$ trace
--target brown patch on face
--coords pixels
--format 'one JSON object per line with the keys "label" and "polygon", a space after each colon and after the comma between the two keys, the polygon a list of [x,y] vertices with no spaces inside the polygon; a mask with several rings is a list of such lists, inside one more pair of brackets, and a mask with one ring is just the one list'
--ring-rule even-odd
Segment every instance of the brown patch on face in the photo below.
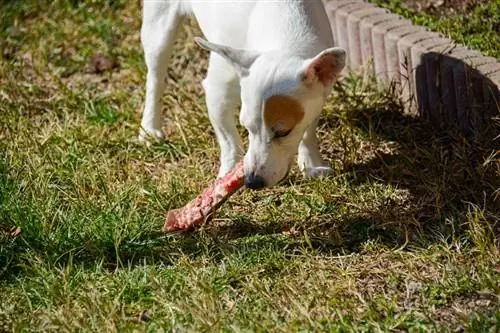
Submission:
{"label": "brown patch on face", "polygon": [[275,131],[285,132],[291,130],[301,121],[304,116],[304,111],[302,105],[297,100],[285,95],[275,95],[267,99],[264,108],[264,121],[267,127]]}

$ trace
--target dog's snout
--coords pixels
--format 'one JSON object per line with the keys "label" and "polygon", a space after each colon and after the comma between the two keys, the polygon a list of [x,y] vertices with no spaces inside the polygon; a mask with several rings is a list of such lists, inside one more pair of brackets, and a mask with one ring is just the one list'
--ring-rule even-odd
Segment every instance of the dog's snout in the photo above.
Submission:
{"label": "dog's snout", "polygon": [[266,186],[265,181],[261,176],[257,175],[253,172],[246,175],[245,176],[244,182],[246,187],[252,189],[256,190],[264,188]]}

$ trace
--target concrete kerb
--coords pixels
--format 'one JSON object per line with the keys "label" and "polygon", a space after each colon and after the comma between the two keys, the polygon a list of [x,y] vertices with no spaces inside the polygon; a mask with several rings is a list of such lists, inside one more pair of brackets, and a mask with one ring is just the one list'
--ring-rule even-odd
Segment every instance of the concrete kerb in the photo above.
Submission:
{"label": "concrete kerb", "polygon": [[480,52],[470,49],[423,27],[413,25],[410,21],[377,6],[360,0],[323,0],[337,44],[346,49],[348,56],[347,69],[364,74],[374,74],[379,82],[386,84],[397,84],[408,103],[406,112],[415,115],[423,116],[439,127],[452,123],[466,132],[481,130],[491,124],[491,117],[498,117],[500,112],[500,62],[495,58],[483,56]]}

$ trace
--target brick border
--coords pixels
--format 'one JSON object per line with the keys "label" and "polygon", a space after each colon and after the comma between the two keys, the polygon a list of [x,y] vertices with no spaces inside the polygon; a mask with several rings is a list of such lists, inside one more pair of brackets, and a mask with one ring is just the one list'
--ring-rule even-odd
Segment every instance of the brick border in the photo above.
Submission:
{"label": "brick border", "polygon": [[361,0],[323,0],[337,46],[347,49],[347,69],[363,73],[374,73],[378,82],[387,84],[392,83],[398,84],[407,100],[405,113],[422,116],[440,127],[456,126],[466,133],[481,131],[492,124],[492,117],[500,117],[500,62],[495,58],[483,56],[480,52],[470,49],[423,27],[413,25],[410,21],[379,7]]}

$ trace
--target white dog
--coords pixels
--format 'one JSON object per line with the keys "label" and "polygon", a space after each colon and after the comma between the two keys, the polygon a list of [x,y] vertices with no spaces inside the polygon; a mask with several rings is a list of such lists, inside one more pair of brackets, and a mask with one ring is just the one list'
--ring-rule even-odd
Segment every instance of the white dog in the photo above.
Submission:
{"label": "white dog", "polygon": [[141,124],[140,140],[146,140],[148,135],[162,139],[160,107],[160,101],[169,58],[180,24],[187,15],[194,14],[204,35],[210,42],[197,37],[196,42],[202,47],[211,51],[207,76],[203,83],[210,120],[220,146],[220,164],[219,177],[223,176],[242,158],[244,151],[241,139],[238,134],[233,112],[241,102],[240,122],[249,132],[249,147],[244,157],[245,183],[248,188],[257,189],[274,185],[284,178],[297,151],[299,167],[306,176],[314,177],[327,175],[331,170],[321,157],[315,132],[318,119],[326,98],[345,64],[345,50],[333,46],[332,32],[321,0],[150,0],[144,0],[141,36],[148,71],[147,75],[145,107]]}

